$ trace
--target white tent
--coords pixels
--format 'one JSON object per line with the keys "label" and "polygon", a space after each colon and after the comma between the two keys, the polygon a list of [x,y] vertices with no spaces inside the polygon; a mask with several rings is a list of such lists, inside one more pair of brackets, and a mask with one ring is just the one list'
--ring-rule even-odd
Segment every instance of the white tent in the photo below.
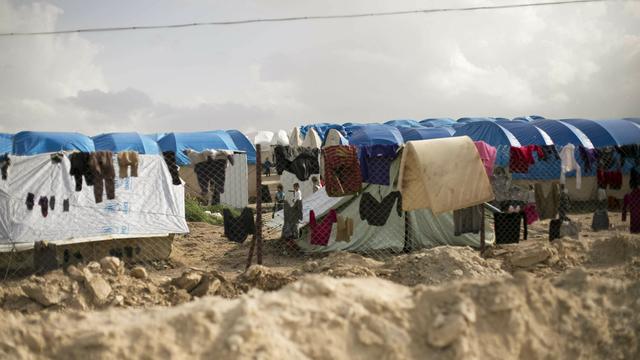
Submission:
{"label": "white tent", "polygon": [[302,144],[302,147],[312,148],[316,149],[320,149],[322,145],[322,141],[320,137],[317,133],[314,128],[309,128],[307,133]]}
{"label": "white tent", "polygon": [[289,137],[289,144],[292,146],[301,146],[303,142],[303,137],[299,128],[298,127],[294,127]]}

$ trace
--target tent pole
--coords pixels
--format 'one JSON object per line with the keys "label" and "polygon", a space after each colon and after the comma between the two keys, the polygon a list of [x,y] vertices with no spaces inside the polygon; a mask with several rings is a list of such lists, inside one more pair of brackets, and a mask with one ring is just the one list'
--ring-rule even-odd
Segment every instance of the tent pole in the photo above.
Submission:
{"label": "tent pole", "polygon": [[256,203],[256,225],[255,223],[256,231],[255,236],[257,244],[257,263],[262,265],[263,248],[262,233],[262,168],[261,149],[261,145],[257,143],[256,148],[256,192],[257,196]]}
{"label": "tent pole", "polygon": [[485,248],[485,220],[486,222],[485,215],[485,211],[484,206],[481,206],[481,218],[482,220],[480,226],[480,251],[483,252]]}

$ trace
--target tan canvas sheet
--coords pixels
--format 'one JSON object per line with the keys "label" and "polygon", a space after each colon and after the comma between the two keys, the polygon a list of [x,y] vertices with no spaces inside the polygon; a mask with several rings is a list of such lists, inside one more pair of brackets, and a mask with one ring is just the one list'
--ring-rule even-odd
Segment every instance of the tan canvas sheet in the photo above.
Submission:
{"label": "tan canvas sheet", "polygon": [[403,210],[408,211],[420,209],[429,209],[436,214],[480,204],[494,198],[491,186],[484,167],[474,144],[468,136],[406,142],[402,155],[398,187],[402,194]]}

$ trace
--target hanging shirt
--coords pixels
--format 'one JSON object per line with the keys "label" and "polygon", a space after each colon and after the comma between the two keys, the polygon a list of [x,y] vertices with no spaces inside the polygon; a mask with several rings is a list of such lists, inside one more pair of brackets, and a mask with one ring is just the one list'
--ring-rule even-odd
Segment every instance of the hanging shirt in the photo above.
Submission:
{"label": "hanging shirt", "polygon": [[361,170],[358,159],[357,150],[356,146],[329,146],[322,150],[324,162],[324,176],[327,195],[333,197],[337,197],[355,194],[361,190],[363,180],[362,179]]}
{"label": "hanging shirt", "polygon": [[253,210],[247,207],[246,206],[238,217],[233,216],[230,210],[226,208],[223,209],[223,215],[224,235],[230,240],[239,243],[244,242],[249,234],[255,234],[255,226]]}
{"label": "hanging shirt", "polygon": [[394,204],[396,204],[397,215],[402,217],[402,201],[401,192],[395,191],[390,193],[380,201],[374,198],[371,193],[365,192],[360,199],[359,211],[361,220],[366,220],[371,226],[384,226],[388,219]]}
{"label": "hanging shirt", "polygon": [[397,153],[399,146],[395,144],[380,144],[376,145],[368,145],[359,147],[360,168],[363,182],[371,184],[387,185],[388,186],[390,182],[390,175],[389,175],[391,164],[398,154]]}
{"label": "hanging shirt", "polygon": [[331,209],[329,212],[320,223],[316,222],[315,214],[313,210],[310,211],[309,218],[309,226],[311,230],[310,237],[310,243],[313,245],[320,245],[325,246],[328,244],[333,224],[337,221],[337,215],[335,210]]}
{"label": "hanging shirt", "polygon": [[497,151],[496,148],[488,144],[483,141],[475,141],[474,143],[476,147],[485,168],[488,176],[493,176],[493,169],[497,155]]}
{"label": "hanging shirt", "polygon": [[594,149],[586,148],[583,146],[579,146],[578,149],[579,149],[579,153],[584,165],[585,165],[585,172],[591,172],[592,168],[594,168],[597,164],[597,151]]}
{"label": "hanging shirt", "polygon": [[526,146],[518,147],[510,146],[510,153],[509,168],[511,172],[516,173],[528,173],[529,167],[535,163],[535,160],[533,156],[534,151],[538,152],[539,157],[543,157],[544,154],[539,146],[533,145]]}
{"label": "hanging shirt", "polygon": [[561,168],[561,173],[560,182],[565,185],[566,181],[565,174],[568,172],[575,170],[576,172],[576,189],[581,189],[581,169],[575,158],[575,146],[572,144],[568,144],[564,146],[560,152]]}
{"label": "hanging shirt", "polygon": [[622,221],[626,221],[627,213],[628,211],[630,214],[630,233],[640,233],[640,188],[636,188],[629,193],[624,196],[622,212]]}
{"label": "hanging shirt", "polygon": [[283,171],[288,171],[294,174],[301,181],[306,181],[314,174],[320,174],[319,155],[319,149],[285,146],[277,145],[274,150],[277,175],[282,175]]}

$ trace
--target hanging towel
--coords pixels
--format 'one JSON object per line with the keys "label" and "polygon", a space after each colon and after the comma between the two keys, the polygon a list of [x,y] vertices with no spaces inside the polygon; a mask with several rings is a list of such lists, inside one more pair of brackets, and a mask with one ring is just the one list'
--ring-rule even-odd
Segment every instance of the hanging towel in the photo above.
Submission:
{"label": "hanging towel", "polygon": [[477,149],[479,156],[482,161],[488,176],[493,176],[493,169],[497,155],[497,151],[496,148],[488,144],[483,141],[475,141],[474,143]]}
{"label": "hanging towel", "polygon": [[362,177],[358,159],[357,150],[356,146],[329,146],[322,150],[324,166],[324,176],[326,191],[329,197],[338,197],[355,194],[361,190],[363,180]]}
{"label": "hanging towel", "polygon": [[353,233],[353,219],[349,217],[338,216],[337,220],[337,224],[336,241],[345,242],[349,242]]}
{"label": "hanging towel", "polygon": [[561,176],[560,180],[562,184],[566,184],[565,173],[575,170],[576,172],[576,189],[581,189],[581,169],[575,158],[575,146],[572,144],[567,144],[562,148],[560,152],[561,164]]}
{"label": "hanging towel", "polygon": [[318,245],[325,246],[328,244],[333,224],[337,221],[337,215],[335,210],[331,209],[327,215],[323,218],[322,222],[318,223],[316,221],[315,214],[313,210],[310,211],[309,218],[309,226],[311,230],[310,237],[310,243],[313,245]]}

